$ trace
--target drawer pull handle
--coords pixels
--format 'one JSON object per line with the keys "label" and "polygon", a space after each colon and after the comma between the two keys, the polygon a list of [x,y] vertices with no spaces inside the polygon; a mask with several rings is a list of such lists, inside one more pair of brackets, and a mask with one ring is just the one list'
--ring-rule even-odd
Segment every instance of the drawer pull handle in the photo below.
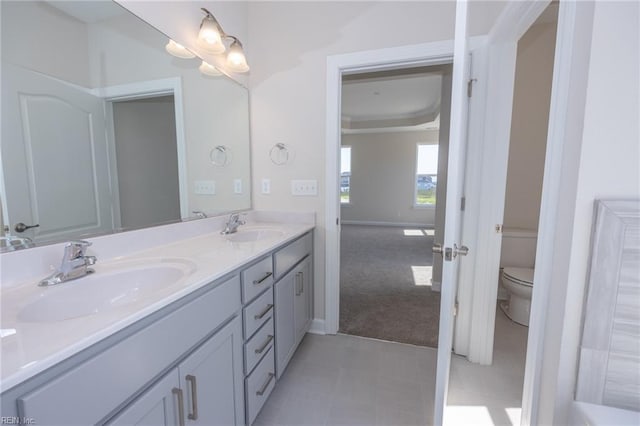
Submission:
{"label": "drawer pull handle", "polygon": [[300,272],[296,273],[296,284],[295,282],[296,287],[296,291],[295,295],[297,296],[301,295],[304,291],[304,279],[303,272]]}
{"label": "drawer pull handle", "polygon": [[255,315],[254,318],[256,320],[262,319],[273,307],[275,305],[271,304],[268,304],[264,310],[260,313]]}
{"label": "drawer pull handle", "polygon": [[271,272],[267,272],[263,277],[258,280],[254,280],[253,283],[254,285],[258,285],[265,281],[266,280],[274,274]]}
{"label": "drawer pull handle", "polygon": [[185,426],[184,415],[184,403],[183,392],[181,389],[177,388],[173,388],[172,393],[177,396],[178,404],[178,409],[179,425],[181,426]]}
{"label": "drawer pull handle", "polygon": [[268,337],[261,347],[255,350],[256,355],[257,354],[261,354],[267,347],[274,337],[273,335],[268,335]]}
{"label": "drawer pull handle", "polygon": [[273,379],[275,375],[273,373],[269,373],[268,376],[268,378],[266,382],[262,387],[261,389],[256,392],[256,395],[261,396],[265,393],[269,385]]}
{"label": "drawer pull handle", "polygon": [[186,378],[187,381],[190,382],[191,387],[192,403],[192,413],[188,414],[188,418],[191,420],[198,420],[198,413],[197,390],[197,386],[196,377],[192,375],[187,375]]}

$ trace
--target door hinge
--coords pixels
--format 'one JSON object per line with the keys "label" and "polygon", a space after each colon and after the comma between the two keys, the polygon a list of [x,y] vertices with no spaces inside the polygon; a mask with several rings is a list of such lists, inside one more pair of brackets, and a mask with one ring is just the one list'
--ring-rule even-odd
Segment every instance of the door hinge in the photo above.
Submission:
{"label": "door hinge", "polygon": [[339,218],[336,218],[336,225],[339,225]]}
{"label": "door hinge", "polygon": [[457,301],[456,300],[453,310],[453,315],[454,317],[457,316],[458,310],[459,305]]}
{"label": "door hinge", "polygon": [[477,79],[473,78],[472,78],[468,80],[467,87],[467,95],[470,99],[472,97],[473,91],[473,83],[477,81]]}
{"label": "door hinge", "polygon": [[496,223],[495,228],[496,233],[502,233],[503,231],[503,225],[501,224],[497,224]]}
{"label": "door hinge", "polygon": [[461,211],[465,211],[466,201],[466,197],[463,196],[461,199],[461,205],[460,207]]}

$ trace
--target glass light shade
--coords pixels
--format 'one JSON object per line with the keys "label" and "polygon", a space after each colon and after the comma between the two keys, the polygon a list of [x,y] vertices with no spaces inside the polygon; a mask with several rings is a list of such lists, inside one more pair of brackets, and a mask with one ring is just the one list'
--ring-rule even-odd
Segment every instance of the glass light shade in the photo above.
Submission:
{"label": "glass light shade", "polygon": [[221,38],[221,31],[219,25],[212,17],[208,16],[203,19],[199,32],[198,38],[203,48],[212,53],[217,54],[223,53],[226,48]]}
{"label": "glass light shade", "polygon": [[217,68],[204,61],[203,60],[201,64],[199,67],[200,72],[203,74],[210,76],[215,76],[213,77],[221,76],[222,74]]}
{"label": "glass light shade", "polygon": [[190,59],[195,57],[195,55],[183,46],[170,39],[168,44],[165,47],[166,51],[172,55],[179,58],[186,59]]}
{"label": "glass light shade", "polygon": [[242,47],[236,40],[231,45],[228,52],[227,57],[227,64],[230,70],[237,72],[243,73],[249,71],[249,67],[246,60]]}

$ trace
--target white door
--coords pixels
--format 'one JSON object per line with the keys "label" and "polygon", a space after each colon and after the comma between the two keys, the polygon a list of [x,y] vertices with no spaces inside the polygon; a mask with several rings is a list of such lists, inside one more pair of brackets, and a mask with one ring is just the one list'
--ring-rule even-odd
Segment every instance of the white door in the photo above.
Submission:
{"label": "white door", "polygon": [[88,94],[84,89],[38,73],[3,63],[2,78],[2,169],[4,180],[4,191],[2,195],[4,222],[13,229],[17,223],[40,226],[21,234],[37,241],[55,240],[99,233],[113,229],[112,209],[103,101],[99,98]]}
{"label": "white door", "polygon": [[442,425],[447,397],[453,338],[455,301],[457,292],[458,270],[464,249],[461,239],[461,200],[463,193],[466,145],[468,100],[467,91],[467,84],[469,77],[469,53],[467,35],[467,1],[457,1],[456,6],[456,17],[452,85],[450,132],[445,220],[442,251],[443,263],[437,368],[434,411],[434,425]]}

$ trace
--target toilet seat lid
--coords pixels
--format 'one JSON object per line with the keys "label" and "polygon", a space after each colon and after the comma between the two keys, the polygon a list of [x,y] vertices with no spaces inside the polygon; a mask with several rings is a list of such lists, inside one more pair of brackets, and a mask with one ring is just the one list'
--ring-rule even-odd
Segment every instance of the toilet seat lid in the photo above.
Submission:
{"label": "toilet seat lid", "polygon": [[513,281],[524,285],[531,286],[533,285],[534,269],[529,268],[505,267],[503,271],[504,275]]}

